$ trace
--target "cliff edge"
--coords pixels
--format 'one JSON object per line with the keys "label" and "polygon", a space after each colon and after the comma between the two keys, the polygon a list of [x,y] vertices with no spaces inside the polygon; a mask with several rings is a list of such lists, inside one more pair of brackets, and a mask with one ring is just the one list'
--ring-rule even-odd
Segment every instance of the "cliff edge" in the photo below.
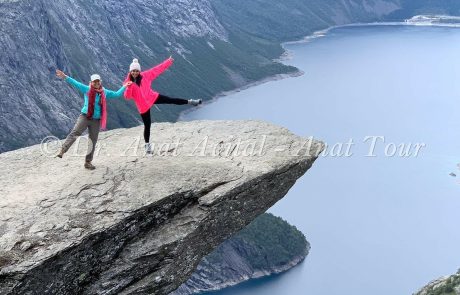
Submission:
{"label": "cliff edge", "polygon": [[225,240],[248,224],[284,196],[293,185],[311,166],[324,146],[321,142],[296,136],[284,128],[260,121],[243,120],[239,121],[199,121],[152,124],[153,154],[143,154],[142,127],[119,129],[101,133],[95,158],[96,171],[87,171],[83,167],[85,144],[78,143],[61,159],[53,158],[50,145],[39,145],[1,154],[2,171],[0,178],[0,294],[168,294],[174,290],[192,274],[200,259]]}

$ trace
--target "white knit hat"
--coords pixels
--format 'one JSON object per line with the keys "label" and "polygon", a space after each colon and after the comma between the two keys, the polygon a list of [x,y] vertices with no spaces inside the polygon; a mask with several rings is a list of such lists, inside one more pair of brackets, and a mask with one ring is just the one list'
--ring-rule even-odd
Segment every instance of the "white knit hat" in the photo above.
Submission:
{"label": "white knit hat", "polygon": [[136,70],[137,70],[141,71],[141,67],[138,61],[138,59],[133,59],[133,62],[130,64],[129,71]]}

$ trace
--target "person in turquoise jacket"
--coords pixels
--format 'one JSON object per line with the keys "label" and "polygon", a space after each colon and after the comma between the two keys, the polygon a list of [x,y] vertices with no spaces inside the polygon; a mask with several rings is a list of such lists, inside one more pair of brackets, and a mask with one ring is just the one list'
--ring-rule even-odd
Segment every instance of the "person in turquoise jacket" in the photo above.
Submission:
{"label": "person in turquoise jacket", "polygon": [[84,104],[81,110],[81,112],[72,130],[68,135],[57,157],[62,158],[64,154],[81,134],[88,128],[88,148],[86,157],[84,167],[91,170],[95,169],[95,166],[91,163],[93,159],[94,151],[100,129],[106,129],[107,113],[106,99],[117,98],[122,96],[127,86],[131,85],[133,82],[125,82],[123,86],[117,91],[113,91],[102,87],[102,82],[100,76],[96,74],[91,75],[91,80],[88,86],[68,76],[60,70],[56,70],[56,75],[73,86],[84,95]]}

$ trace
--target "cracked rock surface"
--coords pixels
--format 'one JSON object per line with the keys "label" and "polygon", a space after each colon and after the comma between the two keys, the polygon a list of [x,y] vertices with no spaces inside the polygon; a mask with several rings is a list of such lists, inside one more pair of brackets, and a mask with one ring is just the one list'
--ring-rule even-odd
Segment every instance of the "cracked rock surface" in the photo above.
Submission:
{"label": "cracked rock surface", "polygon": [[294,135],[286,129],[262,121],[242,120],[238,121],[196,121],[172,123],[157,123],[152,125],[153,153],[145,155],[142,136],[143,128],[119,129],[101,133],[93,163],[98,169],[90,171],[83,168],[86,141],[82,137],[61,160],[47,155],[53,148],[44,149],[39,145],[1,154],[2,171],[0,178],[0,294],[169,294],[190,276],[202,257],[269,208],[286,194],[298,178],[308,170],[324,147],[323,143]]}

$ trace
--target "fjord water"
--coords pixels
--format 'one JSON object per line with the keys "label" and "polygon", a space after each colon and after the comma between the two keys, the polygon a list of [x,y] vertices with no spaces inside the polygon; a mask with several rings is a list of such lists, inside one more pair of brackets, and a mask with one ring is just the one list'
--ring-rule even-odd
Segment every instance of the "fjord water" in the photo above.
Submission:
{"label": "fjord water", "polygon": [[[209,119],[261,119],[286,127],[295,133],[306,137],[311,135],[331,145],[353,141],[348,156],[336,157],[329,155],[320,156],[312,168],[298,181],[285,198],[269,211],[282,217],[305,233],[312,247],[310,254],[303,264],[282,275],[253,281],[213,294],[252,295],[307,294],[318,295],[366,294],[381,295],[411,294],[434,278],[456,272],[460,265],[460,178],[448,175],[459,172],[456,165],[460,160],[460,29],[445,27],[393,26],[343,27],[332,30],[324,36],[307,43],[285,45],[292,55],[285,63],[294,65],[306,73],[301,76],[265,83],[221,98],[194,111],[183,115],[182,120]],[[402,144],[425,144],[417,156],[406,157],[385,155],[385,144]],[[365,136],[384,136],[385,143],[379,139],[373,152],[376,157],[368,157],[371,141],[364,142]],[[390,145],[388,155],[393,153]]]}

